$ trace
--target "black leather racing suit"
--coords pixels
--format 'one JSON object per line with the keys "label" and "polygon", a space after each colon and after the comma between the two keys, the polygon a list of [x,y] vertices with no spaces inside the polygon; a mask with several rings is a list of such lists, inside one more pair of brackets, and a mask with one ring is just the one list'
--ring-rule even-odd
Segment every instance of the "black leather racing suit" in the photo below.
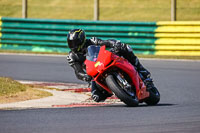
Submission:
{"label": "black leather racing suit", "polygon": [[[143,80],[150,77],[150,73],[141,65],[138,59],[134,54],[129,46],[129,45],[119,42],[121,41],[113,40],[102,40],[95,37],[94,37],[90,39],[86,39],[86,41],[84,47],[79,53],[75,53],[71,51],[70,51],[68,56],[67,57],[68,62],[71,67],[75,70],[76,77],[81,80],[89,82],[91,79],[91,77],[86,74],[84,62],[86,58],[86,51],[88,46],[93,45],[101,45],[99,46],[105,45],[109,48],[113,48],[116,54],[117,53],[119,55],[124,57],[125,58],[136,68],[140,75]],[[98,85],[96,85],[93,81],[92,83],[92,91],[96,89]]]}

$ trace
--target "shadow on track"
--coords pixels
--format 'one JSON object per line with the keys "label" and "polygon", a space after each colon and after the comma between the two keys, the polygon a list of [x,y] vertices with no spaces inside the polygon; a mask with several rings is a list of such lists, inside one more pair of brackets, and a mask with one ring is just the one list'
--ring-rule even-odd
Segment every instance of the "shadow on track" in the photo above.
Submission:
{"label": "shadow on track", "polygon": [[150,105],[142,104],[136,107],[128,107],[127,105],[123,104],[118,104],[116,105],[117,104],[110,105],[106,105],[101,107],[122,107],[135,108],[148,107],[153,107],[166,106],[173,106],[177,104],[165,103],[159,103],[161,104],[154,105]]}

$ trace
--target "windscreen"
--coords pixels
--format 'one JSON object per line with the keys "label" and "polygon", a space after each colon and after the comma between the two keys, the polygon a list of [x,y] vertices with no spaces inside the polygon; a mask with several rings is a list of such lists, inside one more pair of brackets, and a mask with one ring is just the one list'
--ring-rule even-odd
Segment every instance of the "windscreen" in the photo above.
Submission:
{"label": "windscreen", "polygon": [[99,52],[100,48],[100,46],[99,46],[92,45],[88,47],[87,50],[86,59],[92,61],[96,62]]}

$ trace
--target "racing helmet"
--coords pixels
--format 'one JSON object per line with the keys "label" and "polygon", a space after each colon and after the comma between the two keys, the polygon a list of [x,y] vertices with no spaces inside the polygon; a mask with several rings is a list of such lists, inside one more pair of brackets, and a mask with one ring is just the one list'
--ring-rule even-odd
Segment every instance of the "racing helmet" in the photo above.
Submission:
{"label": "racing helmet", "polygon": [[67,36],[67,40],[69,48],[74,52],[78,52],[81,51],[81,50],[84,46],[86,38],[86,36],[84,30],[80,29],[74,29],[70,31],[69,32]]}

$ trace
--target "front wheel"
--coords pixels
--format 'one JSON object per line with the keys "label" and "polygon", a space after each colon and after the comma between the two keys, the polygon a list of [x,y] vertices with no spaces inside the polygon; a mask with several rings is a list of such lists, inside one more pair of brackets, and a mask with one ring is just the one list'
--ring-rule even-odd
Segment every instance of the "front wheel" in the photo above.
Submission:
{"label": "front wheel", "polygon": [[111,75],[108,75],[106,78],[106,82],[108,87],[112,90],[117,97],[127,105],[130,106],[138,106],[139,101],[138,100],[136,95],[132,93],[134,92],[132,91],[133,92],[128,92],[128,91],[123,89],[120,85],[119,82],[116,81],[118,80],[115,76]]}

